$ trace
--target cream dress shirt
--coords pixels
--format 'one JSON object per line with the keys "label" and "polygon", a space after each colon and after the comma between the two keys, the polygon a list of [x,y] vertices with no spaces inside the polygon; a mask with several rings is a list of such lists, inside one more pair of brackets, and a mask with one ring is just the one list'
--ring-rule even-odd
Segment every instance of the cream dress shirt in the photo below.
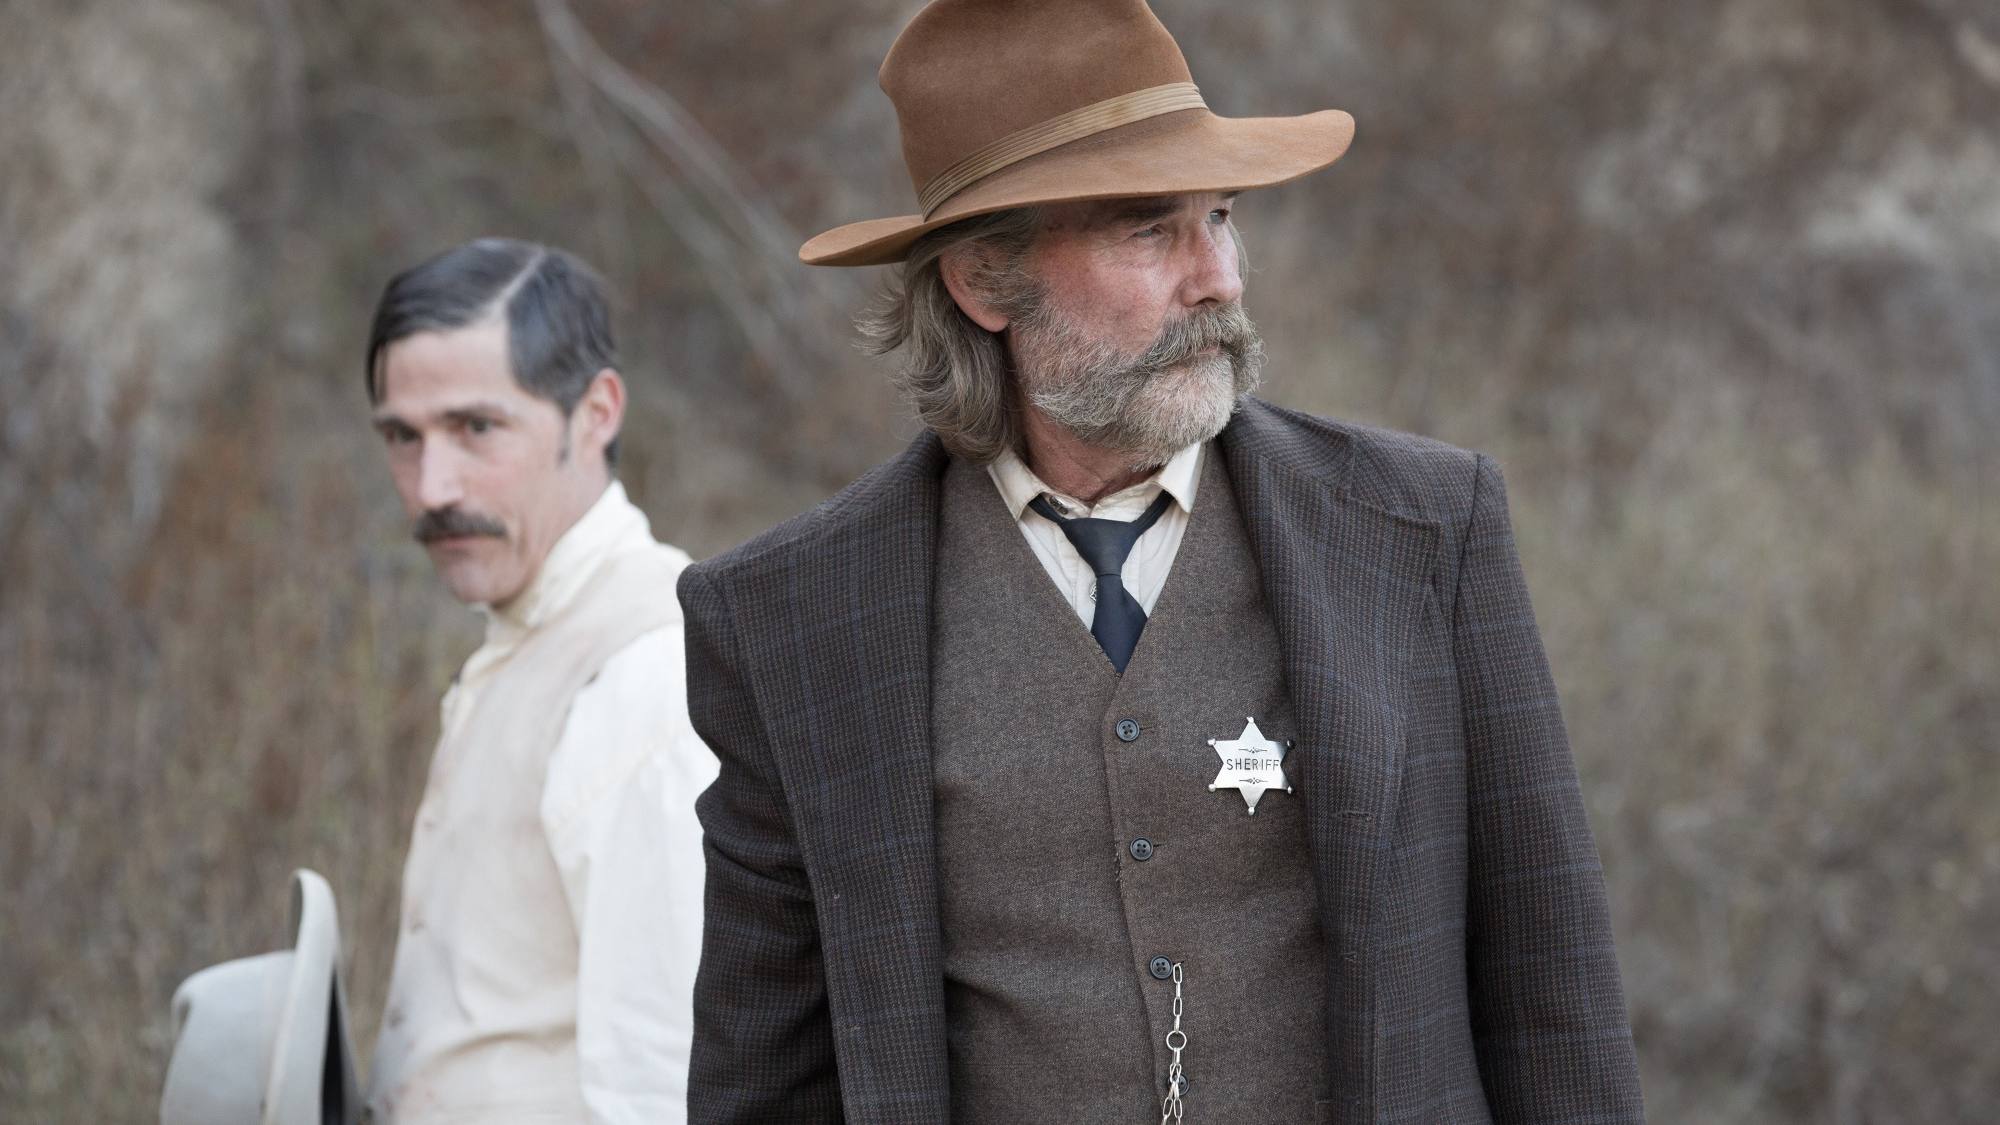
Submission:
{"label": "cream dress shirt", "polygon": [[1108,496],[1093,506],[1051,489],[1010,449],[987,468],[1009,511],[1046,572],[1088,629],[1093,622],[1097,579],[1059,527],[1027,507],[1037,495],[1047,495],[1059,513],[1072,517],[1102,518],[1128,522],[1138,519],[1164,489],[1175,500],[1137,541],[1120,571],[1124,587],[1150,616],[1173,561],[1195,503],[1204,447],[1199,443],[1182,449],[1151,477]]}
{"label": "cream dress shirt", "polygon": [[[701,942],[704,860],[694,801],[719,772],[716,758],[692,730],[686,708],[684,630],[677,624],[646,633],[616,653],[575,697],[545,776],[493,780],[540,787],[541,821],[568,900],[549,909],[568,909],[579,937],[576,1027],[581,1099],[593,1124],[677,1123],[686,1121],[686,1084],[692,1036],[692,995]],[[597,564],[615,552],[646,549],[670,554],[678,570],[690,561],[680,549],[653,541],[647,519],[617,481],[555,544],[528,589],[504,608],[481,607],[487,625],[484,645],[470,656],[442,703],[443,736],[448,740],[476,709],[492,672],[539,623],[573,599]],[[659,597],[676,598],[670,586]]]}

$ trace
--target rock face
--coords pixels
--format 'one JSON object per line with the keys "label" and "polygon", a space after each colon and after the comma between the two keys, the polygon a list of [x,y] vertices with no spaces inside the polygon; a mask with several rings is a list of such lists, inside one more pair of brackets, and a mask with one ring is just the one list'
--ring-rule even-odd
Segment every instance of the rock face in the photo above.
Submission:
{"label": "rock face", "polygon": [[[1249,306],[1268,338],[1270,398],[1313,410],[1418,430],[1498,455],[1606,862],[1650,1100],[1658,1121],[1984,1121],[2000,1098],[2000,987],[1987,962],[2000,915],[2000,814],[1988,776],[2000,737],[2000,453],[2000,10],[1987,0],[1266,0],[1158,0],[1212,106],[1237,117],[1341,106],[1360,122],[1354,150],[1331,172],[1242,200]],[[662,533],[706,555],[806,506],[899,445],[912,427],[839,321],[867,299],[871,276],[793,268],[786,240],[911,205],[875,66],[912,5],[904,0],[716,5],[484,0],[14,0],[0,7],[0,877],[0,1119],[131,1120],[148,1115],[164,1056],[166,997],[183,974],[277,941],[271,897],[299,862],[332,876],[349,932],[357,1022],[366,1043],[385,978],[402,846],[434,732],[436,697],[476,632],[407,542],[361,413],[359,354],[368,309],[393,270],[475,234],[516,233],[577,248],[612,278],[632,399],[623,475]]]}
{"label": "rock face", "polygon": [[255,28],[216,4],[167,0],[157,3],[14,4],[0,56],[0,148],[8,154],[0,228],[9,261],[0,273],[0,316],[9,366],[5,449],[11,466],[61,467],[61,482],[43,470],[10,475],[0,498],[0,529],[15,523],[26,503],[88,508],[116,496],[124,527],[97,545],[113,568],[122,567],[159,514],[165,480],[196,425],[196,408],[218,387],[227,355],[250,336],[243,246],[220,195],[241,176],[258,117],[247,111],[261,47]]}

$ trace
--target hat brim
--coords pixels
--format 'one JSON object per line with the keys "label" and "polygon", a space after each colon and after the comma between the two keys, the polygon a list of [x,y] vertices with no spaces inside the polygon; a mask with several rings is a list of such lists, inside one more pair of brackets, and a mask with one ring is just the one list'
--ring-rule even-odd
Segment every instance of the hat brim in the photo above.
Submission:
{"label": "hat brim", "polygon": [[175,1041],[160,1102],[161,1125],[210,1125],[221,1121],[277,1125],[288,1122],[356,1121],[361,1107],[347,1031],[348,1023],[340,974],[338,919],[331,886],[309,869],[297,869],[293,879],[297,937],[292,948],[212,966],[190,976],[176,991],[172,1003]]}
{"label": "hat brim", "polygon": [[1223,118],[1199,107],[1144,120],[1063,145],[1004,168],[954,195],[933,216],[909,215],[852,223],[824,232],[802,245],[798,257],[808,265],[863,266],[898,262],[921,235],[962,219],[1023,206],[1100,199],[1250,190],[1287,182],[1331,165],[1347,150],[1355,131],[1352,116],[1337,109],[1283,118]]}
{"label": "hat brim", "polygon": [[344,1120],[358,1114],[359,1102],[340,973],[339,926],[334,893],[325,878],[311,869],[299,868],[293,872],[294,904],[298,922],[291,974],[266,1077],[264,1122],[319,1120],[324,1109],[326,1067],[337,1067],[338,1097]]}

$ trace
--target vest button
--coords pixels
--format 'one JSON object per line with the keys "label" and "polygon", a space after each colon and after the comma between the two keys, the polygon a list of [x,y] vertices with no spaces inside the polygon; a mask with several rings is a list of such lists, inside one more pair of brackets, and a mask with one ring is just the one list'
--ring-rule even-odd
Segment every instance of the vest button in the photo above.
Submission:
{"label": "vest button", "polygon": [[1150,860],[1155,848],[1149,839],[1141,837],[1133,840],[1129,847],[1130,853],[1135,860],[1142,861]]}
{"label": "vest button", "polygon": [[1156,956],[1149,962],[1149,972],[1155,978],[1161,980],[1169,979],[1172,975],[1172,963],[1163,956]]}
{"label": "vest button", "polygon": [[1119,721],[1115,728],[1117,736],[1121,741],[1130,742],[1134,741],[1138,738],[1140,731],[1139,725],[1135,720],[1128,718]]}

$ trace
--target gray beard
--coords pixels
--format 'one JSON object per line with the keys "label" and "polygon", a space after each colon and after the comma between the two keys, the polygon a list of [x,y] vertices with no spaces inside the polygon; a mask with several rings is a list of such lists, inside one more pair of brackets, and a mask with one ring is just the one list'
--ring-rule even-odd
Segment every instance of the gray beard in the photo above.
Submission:
{"label": "gray beard", "polygon": [[1027,402],[1087,445],[1121,453],[1135,472],[1159,467],[1184,447],[1214,438],[1227,424],[1239,404],[1260,382],[1263,355],[1261,337],[1239,304],[1197,311],[1166,325],[1154,343],[1136,358],[1089,336],[1042,301],[1037,301],[1011,325],[1010,343]]}

